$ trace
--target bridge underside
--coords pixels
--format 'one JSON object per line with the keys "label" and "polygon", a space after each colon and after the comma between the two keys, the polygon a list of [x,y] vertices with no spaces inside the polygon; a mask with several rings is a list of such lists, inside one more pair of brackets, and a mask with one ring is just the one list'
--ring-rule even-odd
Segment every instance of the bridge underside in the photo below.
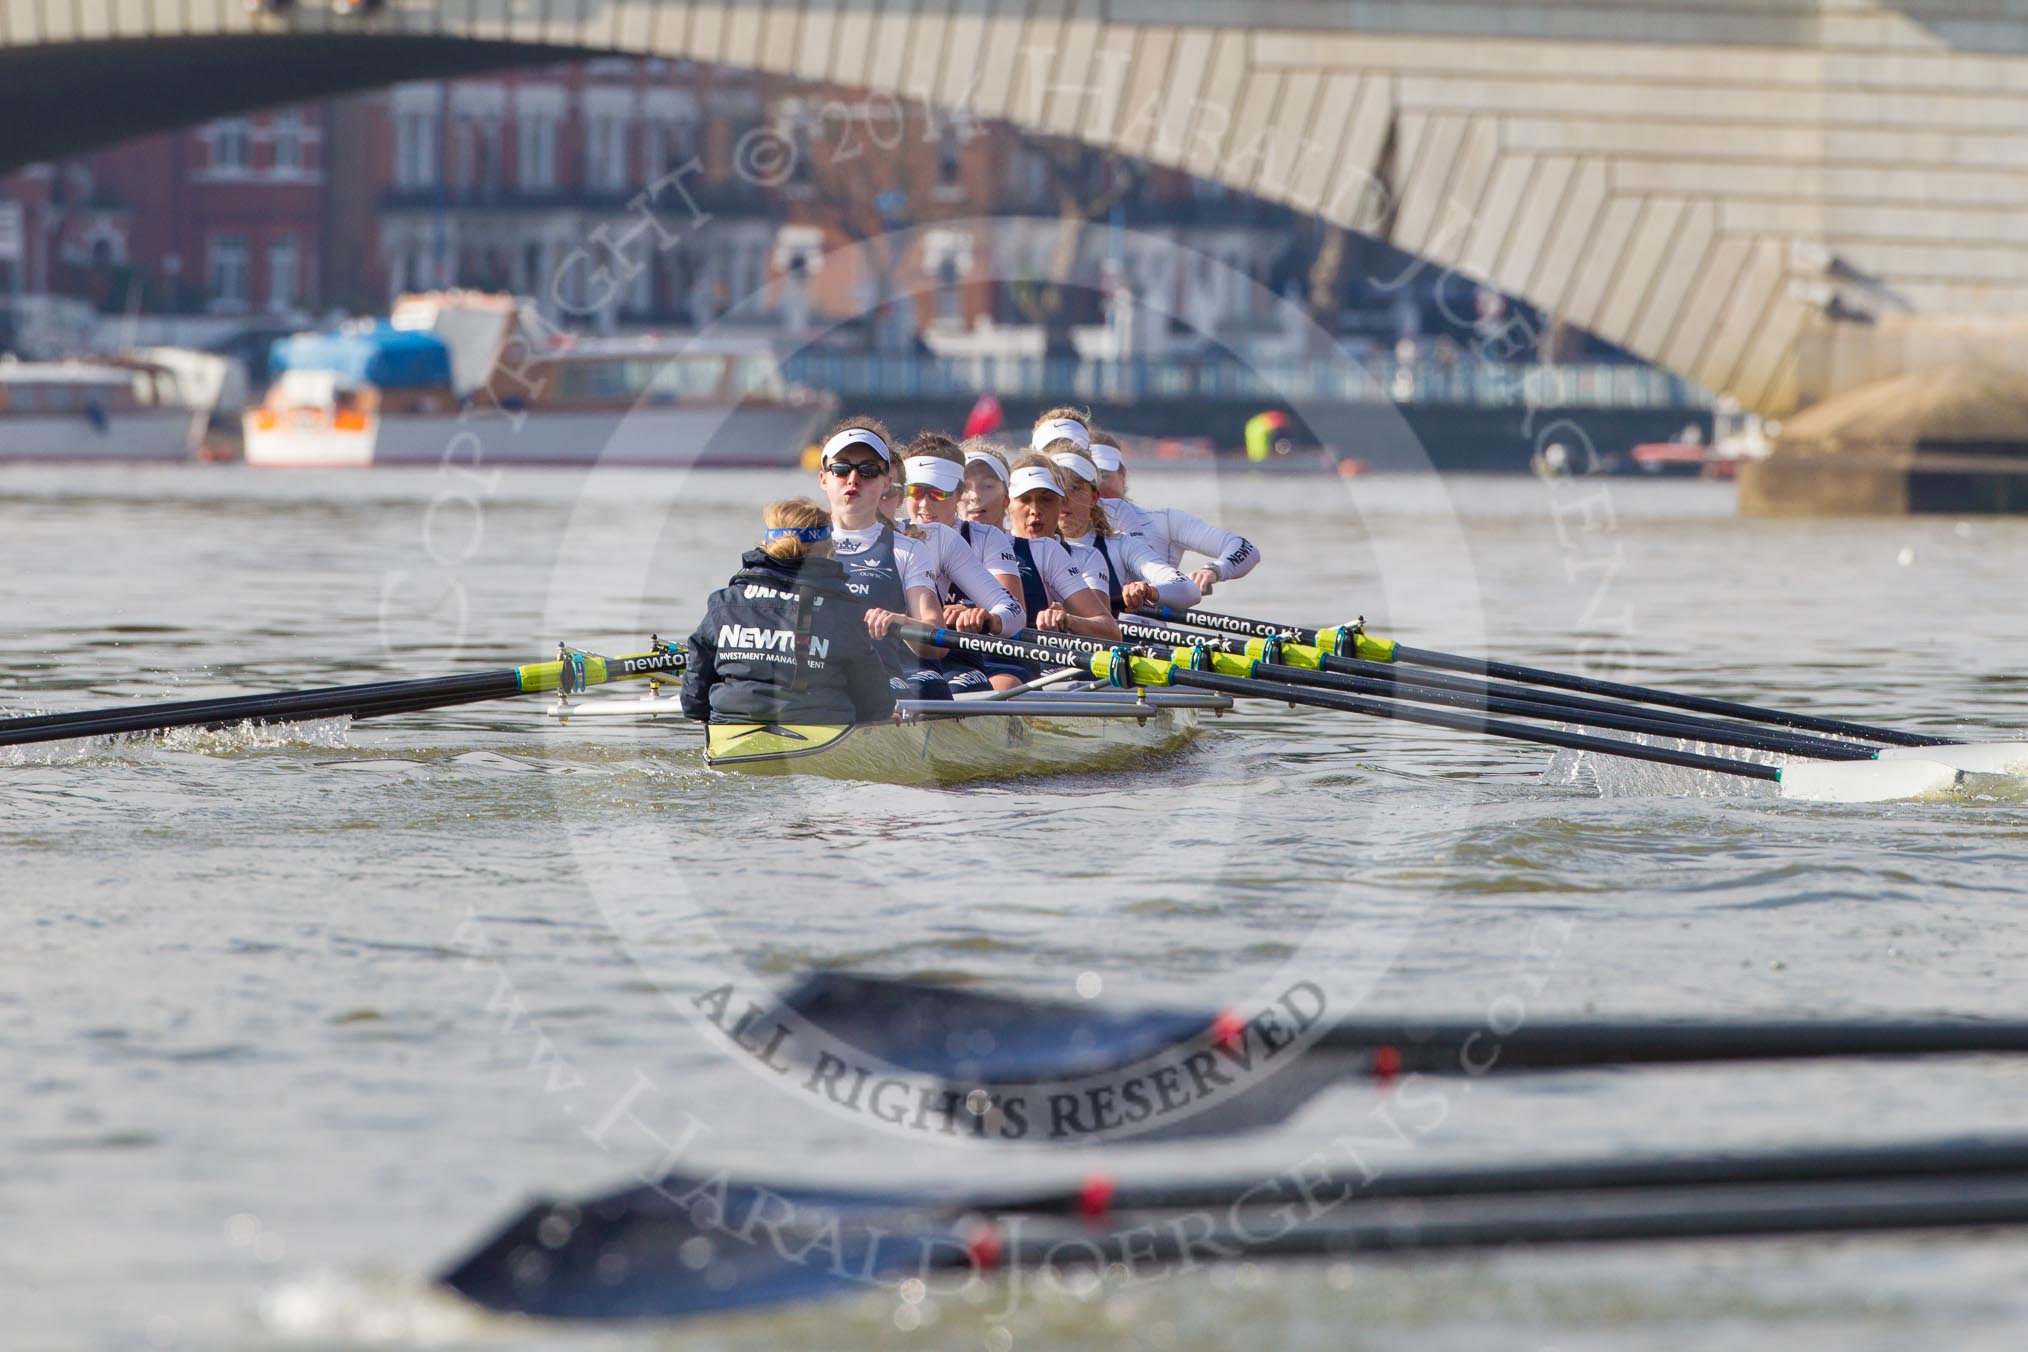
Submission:
{"label": "bridge underside", "polygon": [[163,130],[278,105],[335,96],[413,79],[445,78],[585,56],[582,50],[470,39],[326,34],[276,35],[230,34],[132,41],[80,42],[31,47],[0,47],[0,173]]}

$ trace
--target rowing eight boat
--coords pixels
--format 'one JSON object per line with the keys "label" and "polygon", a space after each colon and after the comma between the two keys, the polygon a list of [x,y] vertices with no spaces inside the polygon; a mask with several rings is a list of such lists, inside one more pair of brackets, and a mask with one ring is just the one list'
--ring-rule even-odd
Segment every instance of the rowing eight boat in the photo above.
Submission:
{"label": "rowing eight boat", "polygon": [[[845,725],[709,724],[705,759],[714,768],[764,774],[811,774],[832,778],[903,784],[936,784],[1126,768],[1185,747],[1197,736],[1203,712],[1221,713],[1231,707],[1230,697],[1203,693],[1087,689],[1035,691],[1004,700],[900,701],[893,721]],[[563,721],[585,717],[682,717],[674,701],[663,696],[624,700],[588,700],[557,704],[552,712]]]}

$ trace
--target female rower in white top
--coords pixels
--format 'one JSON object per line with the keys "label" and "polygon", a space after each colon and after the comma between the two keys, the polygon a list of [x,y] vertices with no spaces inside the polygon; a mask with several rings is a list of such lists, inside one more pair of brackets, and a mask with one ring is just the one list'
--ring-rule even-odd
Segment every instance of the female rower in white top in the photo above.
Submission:
{"label": "female rower in white top", "polygon": [[1091,459],[1068,438],[1058,438],[1042,450],[1057,467],[1067,492],[1059,523],[1059,537],[1071,550],[1074,561],[1095,587],[1105,590],[1113,611],[1123,611],[1158,605],[1187,610],[1202,600],[1199,586],[1157,557],[1142,541],[1114,530],[1096,493],[1099,473]]}
{"label": "female rower in white top", "polygon": [[931,665],[941,650],[921,652],[887,635],[895,619],[910,618],[932,626],[942,625],[943,607],[925,545],[898,531],[879,514],[892,460],[887,429],[875,419],[855,418],[839,423],[827,437],[822,450],[820,480],[833,520],[832,540],[835,557],[845,570],[847,587],[866,604],[865,624],[901,692],[919,698],[949,698],[949,686]]}
{"label": "female rower in white top", "polygon": [[[991,525],[957,520],[957,494],[965,465],[956,442],[939,434],[925,432],[908,445],[903,456],[910,523],[905,529],[925,544],[944,605],[944,625],[964,631],[1014,635],[1026,624],[1018,563],[1012,538]],[[990,686],[1008,690],[1030,677],[1021,665],[952,652],[939,665],[956,694]]]}
{"label": "female rower in white top", "polygon": [[[1021,588],[1012,538],[996,526],[958,519],[959,493],[966,467],[957,443],[937,433],[923,433],[904,450],[908,510],[912,529],[940,550],[936,573],[944,588],[946,626],[972,632],[988,632],[1011,636],[1026,624],[1026,617],[1017,597]],[[943,542],[952,535],[967,548],[969,561],[952,556]]]}
{"label": "female rower in white top", "polygon": [[1142,540],[1156,556],[1174,568],[1180,565],[1186,550],[1204,554],[1213,561],[1188,575],[1204,595],[1211,595],[1217,583],[1245,577],[1261,560],[1260,550],[1250,541],[1177,508],[1144,508],[1126,498],[1127,477],[1123,455],[1115,437],[1093,430],[1088,435],[1088,453],[1099,470],[1098,492],[1117,528]]}
{"label": "female rower in white top", "polygon": [[1094,588],[1073,564],[1069,549],[1056,537],[1065,496],[1060,472],[1047,457],[1032,451],[1018,457],[1011,467],[1009,481],[1010,517],[1023,590],[1021,598],[1035,627],[1118,641],[1121,633],[1104,593]]}
{"label": "female rower in white top", "polygon": [[1006,453],[987,437],[972,437],[959,446],[965,460],[963,488],[959,501],[959,511],[967,521],[990,526],[1004,532],[1009,506],[1008,485],[1009,469]]}

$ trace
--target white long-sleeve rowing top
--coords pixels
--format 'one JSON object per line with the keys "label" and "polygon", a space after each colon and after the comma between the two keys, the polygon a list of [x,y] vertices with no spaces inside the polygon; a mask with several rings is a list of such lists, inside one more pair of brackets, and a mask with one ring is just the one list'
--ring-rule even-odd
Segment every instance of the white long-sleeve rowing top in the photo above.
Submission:
{"label": "white long-sleeve rowing top", "polygon": [[1178,508],[1147,508],[1123,498],[1105,500],[1104,507],[1118,529],[1144,542],[1157,557],[1177,568],[1186,552],[1200,553],[1211,560],[1210,566],[1221,581],[1231,581],[1245,576],[1260,562],[1261,552],[1250,540],[1216,526]]}
{"label": "white long-sleeve rowing top", "polygon": [[1116,534],[1104,537],[1102,544],[1095,534],[1066,539],[1074,563],[1096,589],[1111,597],[1114,573],[1121,585],[1140,580],[1155,587],[1162,605],[1181,610],[1196,606],[1203,599],[1199,586],[1172,565],[1161,560],[1144,540],[1129,534]]}
{"label": "white long-sleeve rowing top", "polygon": [[[957,529],[937,523],[917,523],[913,528],[922,538],[911,541],[918,549],[931,576],[939,601],[947,602],[955,596],[1000,618],[1002,634],[1013,635],[1026,624],[1026,615],[1020,600],[999,583],[972,544],[967,542]],[[1019,569],[1008,546],[1009,566],[1000,571],[1012,573]]]}

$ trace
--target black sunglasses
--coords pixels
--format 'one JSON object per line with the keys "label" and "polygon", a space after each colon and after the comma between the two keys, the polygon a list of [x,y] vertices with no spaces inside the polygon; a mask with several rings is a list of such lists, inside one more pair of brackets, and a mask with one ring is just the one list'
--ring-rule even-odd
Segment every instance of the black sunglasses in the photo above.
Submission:
{"label": "black sunglasses", "polygon": [[841,480],[851,477],[855,474],[862,480],[882,477],[887,473],[887,467],[884,463],[876,461],[863,461],[853,462],[835,461],[825,467],[827,472]]}

